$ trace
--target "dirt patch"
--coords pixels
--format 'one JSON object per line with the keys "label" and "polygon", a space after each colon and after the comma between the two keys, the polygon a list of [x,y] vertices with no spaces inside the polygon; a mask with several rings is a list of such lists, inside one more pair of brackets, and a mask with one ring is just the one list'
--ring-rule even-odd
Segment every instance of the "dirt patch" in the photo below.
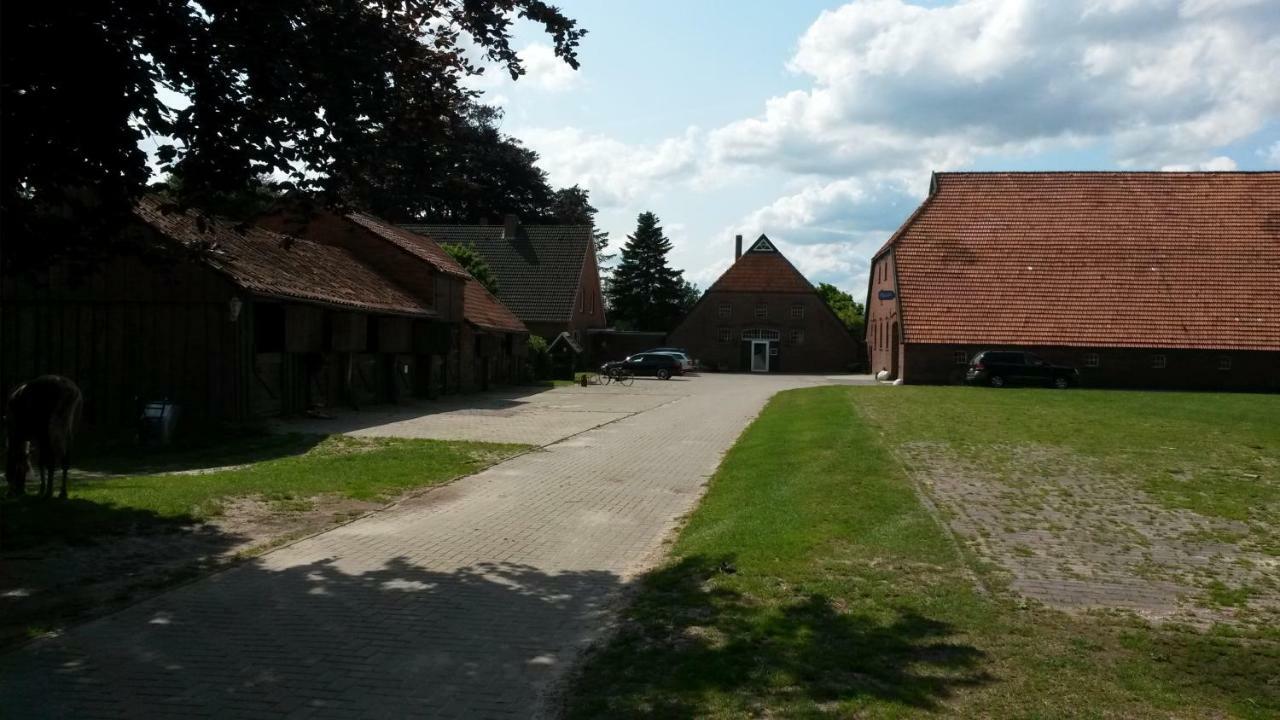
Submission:
{"label": "dirt patch", "polygon": [[1106,473],[1097,462],[1061,448],[1045,446],[998,446],[960,451],[945,443],[916,442],[903,445],[899,450],[913,476],[937,504],[952,530],[981,557],[997,565],[991,571],[1019,595],[1059,608],[1071,610],[1106,609],[1129,610],[1153,621],[1178,621],[1201,625],[1220,623],[1265,627],[1280,624],[1280,558],[1260,550],[1250,525],[1163,506],[1141,490],[1139,481]]}
{"label": "dirt patch", "polygon": [[222,514],[205,522],[162,530],[138,530],[130,534],[102,537],[92,544],[68,545],[59,543],[0,553],[0,648],[21,642],[35,634],[51,631],[67,623],[103,614],[184,580],[208,573],[239,559],[256,554],[384,506],[385,502],[360,501],[337,495],[324,495],[285,504],[252,496],[225,501]]}

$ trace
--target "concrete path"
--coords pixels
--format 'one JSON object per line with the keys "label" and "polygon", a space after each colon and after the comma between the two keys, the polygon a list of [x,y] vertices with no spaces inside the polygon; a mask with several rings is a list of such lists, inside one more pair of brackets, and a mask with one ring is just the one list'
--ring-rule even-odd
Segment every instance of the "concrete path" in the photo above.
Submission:
{"label": "concrete path", "polygon": [[385,511],[275,552],[0,658],[0,713],[5,717],[238,717],[528,717],[546,709],[539,701],[586,644],[606,626],[626,582],[661,558],[661,541],[694,505],[724,452],[775,391],[822,381],[803,377],[707,375],[682,381],[639,381],[630,389],[605,391],[663,401]]}

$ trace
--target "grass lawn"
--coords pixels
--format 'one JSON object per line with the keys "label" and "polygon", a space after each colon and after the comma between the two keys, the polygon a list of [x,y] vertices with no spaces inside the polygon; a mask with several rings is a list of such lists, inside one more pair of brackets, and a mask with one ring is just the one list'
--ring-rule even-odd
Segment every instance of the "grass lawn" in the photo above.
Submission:
{"label": "grass lawn", "polygon": [[[1070,476],[1079,468],[1144,496],[1157,511],[1231,524],[1255,553],[1265,554],[1275,540],[1280,464],[1280,396],[931,388],[828,387],[778,394],[727,455],[702,503],[681,533],[666,564],[644,578],[615,638],[590,656],[566,694],[569,717],[913,717],[924,713],[973,717],[1276,717],[1280,709],[1280,629],[1266,626],[1151,624],[1129,613],[1063,612],[1021,598],[1004,583],[1000,569],[952,537],[920,500],[908,463],[920,448],[939,448],[1017,491],[1040,473]],[[1239,600],[1237,587],[1216,589],[1225,600]]]}
{"label": "grass lawn", "polygon": [[[3,500],[5,520],[4,548],[15,549],[54,540],[82,542],[99,536],[132,533],[154,527],[186,525],[218,515],[229,499],[257,495],[285,510],[303,508],[313,496],[331,493],[360,500],[386,499],[409,489],[438,484],[473,472],[527,448],[520,445],[405,439],[294,435],[267,435],[237,439],[230,444],[216,443],[155,453],[127,452],[91,457],[76,466],[104,475],[73,472],[68,501]],[[35,480],[33,472],[28,491],[33,493]]]}

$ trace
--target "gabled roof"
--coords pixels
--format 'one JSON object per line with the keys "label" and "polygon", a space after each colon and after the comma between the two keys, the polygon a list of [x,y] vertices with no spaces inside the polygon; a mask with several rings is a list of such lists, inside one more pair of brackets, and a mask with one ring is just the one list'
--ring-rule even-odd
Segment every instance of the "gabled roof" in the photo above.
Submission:
{"label": "gabled roof", "polygon": [[801,293],[808,293],[816,291],[808,281],[776,248],[766,235],[762,235],[708,288],[707,293],[720,292]]}
{"label": "gabled roof", "polygon": [[593,247],[591,226],[520,226],[515,238],[506,239],[502,225],[410,225],[401,226],[407,230],[428,236],[437,242],[470,245],[482,255],[499,280],[498,297],[524,322],[564,322],[571,318],[585,260]]}
{"label": "gabled roof", "polygon": [[350,213],[346,217],[351,221],[361,226],[431,265],[439,272],[460,277],[471,278],[470,274],[450,255],[435,242],[422,236],[363,213]]}
{"label": "gabled roof", "polygon": [[938,173],[931,196],[884,248],[894,253],[906,342],[1280,350],[1280,173],[1035,172],[1031,173]]}
{"label": "gabled roof", "polygon": [[140,201],[135,210],[136,215],[170,242],[199,253],[201,259],[240,287],[259,296],[313,302],[362,311],[433,317],[435,312],[395,284],[358,260],[344,249],[278,234],[255,226],[238,224],[215,218],[198,217],[195,212],[166,211],[164,201],[153,196]]}
{"label": "gabled roof", "polygon": [[527,333],[527,328],[517,317],[479,282],[473,279],[469,279],[465,282],[463,305],[463,314],[466,321],[482,329],[502,332]]}

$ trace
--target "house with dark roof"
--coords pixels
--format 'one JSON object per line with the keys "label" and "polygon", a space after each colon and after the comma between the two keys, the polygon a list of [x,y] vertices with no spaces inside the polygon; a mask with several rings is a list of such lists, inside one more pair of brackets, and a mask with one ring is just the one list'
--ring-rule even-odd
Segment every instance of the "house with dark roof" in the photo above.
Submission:
{"label": "house with dark roof", "polygon": [[873,257],[867,303],[867,337],[872,371],[885,370],[909,383],[953,383],[963,378],[967,363],[979,350],[998,349],[1030,351],[1047,362],[1075,365],[1085,386],[1106,386],[1280,390],[1280,172],[1022,172],[1018,173],[935,173],[927,199]]}
{"label": "house with dark roof", "polygon": [[735,262],[708,288],[681,324],[670,334],[667,345],[685,348],[705,366],[732,371],[769,372],[846,372],[860,358],[857,342],[805,277],[792,265],[767,236],[762,235],[743,253],[741,235],[735,238]]}
{"label": "house with dark roof", "polygon": [[262,227],[330,246],[345,249],[402,287],[412,289],[416,296],[426,298],[439,315],[436,321],[420,325],[418,347],[424,367],[427,394],[433,397],[442,393],[488,389],[491,385],[517,383],[523,370],[528,330],[521,321],[433,240],[365,214],[353,213],[343,216],[313,209],[278,208],[255,221]]}
{"label": "house with dark roof", "polygon": [[513,215],[507,217],[503,225],[450,225],[406,224],[402,228],[428,237],[437,242],[471,246],[484,258],[498,279],[497,297],[526,325],[530,332],[550,341],[566,331],[581,344],[588,329],[605,327],[606,322],[600,278],[591,226],[541,225],[521,225]]}

